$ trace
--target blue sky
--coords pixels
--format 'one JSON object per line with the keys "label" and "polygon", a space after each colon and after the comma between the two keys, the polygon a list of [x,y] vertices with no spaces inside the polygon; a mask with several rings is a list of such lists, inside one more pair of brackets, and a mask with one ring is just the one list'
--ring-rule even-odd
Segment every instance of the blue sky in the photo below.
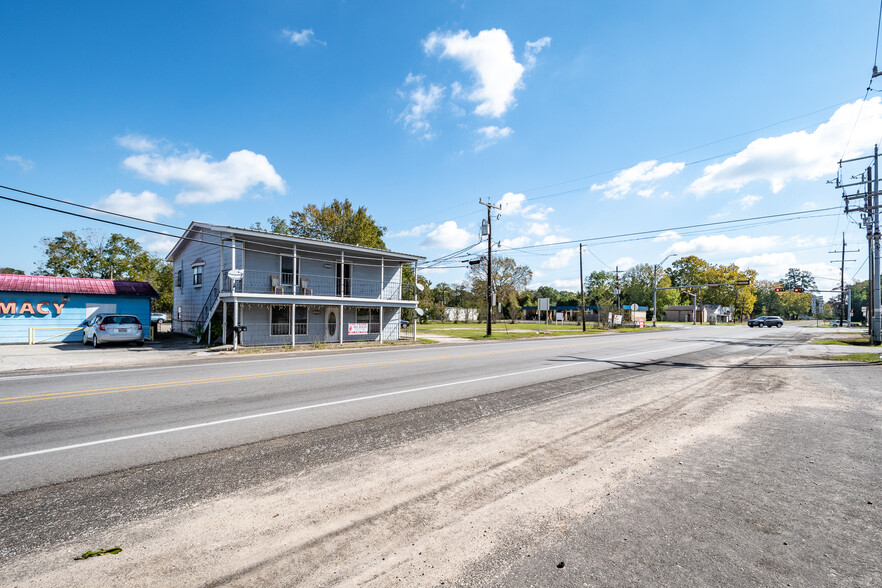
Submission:
{"label": "blue sky", "polygon": [[[832,287],[839,271],[830,262],[844,230],[856,262],[848,264],[847,279],[865,277],[863,230],[838,211],[785,222],[757,222],[666,231],[677,227],[839,206],[842,195],[825,181],[835,176],[837,159],[869,153],[882,136],[882,104],[875,90],[863,102],[876,47],[878,2],[465,2],[301,2],[3,3],[0,9],[3,90],[0,94],[0,184],[183,227],[193,220],[247,227],[272,215],[285,216],[307,204],[349,198],[388,228],[387,247],[434,259],[474,243],[485,211],[478,198],[504,204],[493,230],[500,254],[510,255],[534,269],[534,285],[578,288],[578,239],[586,242],[585,271],[657,262],[670,253],[755,268],[763,279],[777,279],[791,266],[813,271],[822,287]],[[115,232],[113,227],[0,201],[6,229],[0,234],[1,264],[33,272],[40,260],[39,239],[71,228]],[[173,240],[126,229],[156,253],[165,255]],[[427,276],[434,282],[461,282],[463,269],[434,269]],[[656,231],[639,240],[597,238],[642,231]],[[458,258],[441,266],[465,266]]]}

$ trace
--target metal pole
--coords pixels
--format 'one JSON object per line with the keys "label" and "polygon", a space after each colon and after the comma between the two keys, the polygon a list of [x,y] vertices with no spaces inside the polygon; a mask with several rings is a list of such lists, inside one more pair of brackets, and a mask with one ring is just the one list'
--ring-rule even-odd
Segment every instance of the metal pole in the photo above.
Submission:
{"label": "metal pole", "polygon": [[653,266],[653,327],[657,327],[657,312],[658,314],[657,305],[657,274],[658,264]]}
{"label": "metal pole", "polygon": [[842,255],[841,268],[840,306],[840,328],[845,320],[845,299],[844,276],[845,251],[846,247],[845,235],[843,231]]}
{"label": "metal pole", "polygon": [[871,338],[871,342],[875,340],[875,326],[873,320],[874,315],[873,311],[874,289],[873,278],[875,266],[874,260],[873,241],[873,220],[871,207],[873,187],[871,167],[867,167],[867,182],[865,200],[865,205],[866,215],[864,219],[865,226],[867,230],[868,254],[868,291],[866,307],[867,310],[865,318]]}
{"label": "metal pole", "polygon": [[487,308],[486,331],[486,335],[489,337],[492,333],[491,319],[492,303],[492,235],[491,212],[490,205],[487,208],[488,234],[487,274]]}
{"label": "metal pole", "polygon": [[882,297],[879,288],[879,265],[881,260],[879,258],[879,240],[880,236],[879,229],[879,144],[873,150],[873,164],[874,168],[873,181],[873,327],[874,325],[872,341],[875,346],[882,342]]}
{"label": "metal pole", "polygon": [[580,289],[581,309],[582,329],[584,333],[586,330],[585,309],[584,290],[583,265],[582,258],[582,250],[583,246],[580,242]]}

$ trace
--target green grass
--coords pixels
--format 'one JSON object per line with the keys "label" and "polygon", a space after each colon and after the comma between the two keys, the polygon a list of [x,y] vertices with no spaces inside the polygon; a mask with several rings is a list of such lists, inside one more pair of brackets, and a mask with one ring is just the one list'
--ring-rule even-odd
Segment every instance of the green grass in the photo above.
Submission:
{"label": "green grass", "polygon": [[853,345],[858,346],[867,346],[871,344],[867,338],[855,337],[854,338],[836,339],[818,339],[811,341],[812,344],[833,345],[844,345],[849,346]]}
{"label": "green grass", "polygon": [[836,356],[829,358],[838,361],[848,361],[868,363],[874,363],[872,364],[882,363],[882,359],[879,353],[857,353],[853,354],[849,354]]}
{"label": "green grass", "polygon": [[[486,324],[468,323],[438,323],[418,324],[417,329],[417,334],[429,337],[434,334],[477,340],[498,340],[583,334],[581,325],[571,324],[557,325],[549,323],[547,334],[545,324],[541,325],[539,333],[535,323],[506,323],[500,322],[492,325],[492,334],[489,338],[486,334]],[[604,329],[591,326],[586,328],[585,334],[595,334],[614,331],[619,332],[638,331],[643,329],[630,327],[626,328]]]}

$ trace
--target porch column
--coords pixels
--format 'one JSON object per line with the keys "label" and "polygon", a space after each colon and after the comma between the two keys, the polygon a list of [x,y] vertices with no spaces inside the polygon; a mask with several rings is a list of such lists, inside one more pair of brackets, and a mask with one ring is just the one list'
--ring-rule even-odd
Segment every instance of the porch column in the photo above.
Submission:
{"label": "porch column", "polygon": [[[385,299],[385,290],[384,267],[384,259],[385,258],[381,257],[381,264],[380,295],[380,299]],[[381,308],[381,314],[382,312],[382,306]]]}
{"label": "porch column", "polygon": [[384,307],[380,305],[379,312],[379,317],[380,327],[379,339],[380,343],[384,343],[384,318],[383,313]]}
{"label": "porch column", "polygon": [[290,321],[291,335],[291,341],[292,349],[295,345],[296,340],[295,327],[296,304],[292,302],[291,307],[291,317]]}
{"label": "porch column", "polygon": [[[235,291],[233,293],[233,313],[234,329],[238,327],[239,321],[238,316],[239,310],[238,306],[238,302]],[[233,338],[233,350],[236,351],[238,350],[239,337],[239,333],[236,331],[234,331]]]}
{"label": "porch column", "polygon": [[222,345],[227,345],[227,302],[224,300],[222,304]]}
{"label": "porch column", "polygon": [[[344,338],[343,331],[344,319],[343,315],[344,309],[343,305],[341,303],[340,307],[338,327],[339,329],[339,342],[342,346],[343,342],[343,336]],[[342,271],[341,274],[342,276]]]}

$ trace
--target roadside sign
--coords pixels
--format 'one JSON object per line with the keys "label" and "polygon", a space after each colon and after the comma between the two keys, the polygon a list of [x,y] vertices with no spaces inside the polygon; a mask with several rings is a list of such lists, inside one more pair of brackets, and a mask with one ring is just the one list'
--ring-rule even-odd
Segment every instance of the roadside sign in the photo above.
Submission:
{"label": "roadside sign", "polygon": [[639,305],[635,303],[633,303],[630,307],[630,309],[633,311],[631,312],[635,312],[639,310]]}
{"label": "roadside sign", "polygon": [[548,311],[550,307],[550,299],[548,298],[542,298],[538,299],[538,310],[541,311]]}

